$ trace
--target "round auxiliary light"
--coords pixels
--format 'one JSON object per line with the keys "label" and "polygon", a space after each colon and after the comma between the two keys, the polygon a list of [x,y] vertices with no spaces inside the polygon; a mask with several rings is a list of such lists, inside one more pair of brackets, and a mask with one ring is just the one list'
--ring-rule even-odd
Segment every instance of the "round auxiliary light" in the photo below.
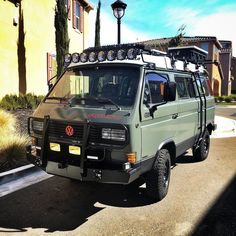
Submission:
{"label": "round auxiliary light", "polygon": [[87,62],[88,58],[87,54],[84,52],[80,54],[80,61],[84,63]]}
{"label": "round auxiliary light", "polygon": [[74,63],[78,63],[80,58],[79,55],[79,53],[73,53],[72,56],[72,62]]}
{"label": "round auxiliary light", "polygon": [[124,60],[126,57],[126,51],[124,49],[120,49],[119,51],[118,49],[117,55],[117,59],[120,60]]}
{"label": "round auxiliary light", "polygon": [[66,55],[65,53],[64,60],[65,63],[70,63],[71,61],[71,57],[72,59],[71,54],[67,53]]}
{"label": "round auxiliary light", "polygon": [[94,52],[90,52],[89,55],[89,61],[91,62],[95,62],[96,60],[96,53]]}
{"label": "round auxiliary light", "polygon": [[116,54],[114,50],[109,50],[107,54],[107,58],[110,62],[111,61],[115,60]]}
{"label": "round auxiliary light", "polygon": [[130,48],[127,53],[127,58],[131,60],[135,59],[137,55],[137,51],[133,48]]}
{"label": "round auxiliary light", "polygon": [[105,61],[106,57],[106,53],[104,51],[100,51],[98,54],[98,61],[101,62]]}

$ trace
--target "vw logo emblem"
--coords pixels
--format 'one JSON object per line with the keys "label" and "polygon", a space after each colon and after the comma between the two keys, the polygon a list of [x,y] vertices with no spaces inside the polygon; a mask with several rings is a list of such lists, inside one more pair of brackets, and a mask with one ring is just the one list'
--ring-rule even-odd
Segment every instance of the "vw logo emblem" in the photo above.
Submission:
{"label": "vw logo emblem", "polygon": [[68,125],[67,127],[66,125],[65,132],[68,136],[72,136],[74,134],[74,130],[72,126]]}

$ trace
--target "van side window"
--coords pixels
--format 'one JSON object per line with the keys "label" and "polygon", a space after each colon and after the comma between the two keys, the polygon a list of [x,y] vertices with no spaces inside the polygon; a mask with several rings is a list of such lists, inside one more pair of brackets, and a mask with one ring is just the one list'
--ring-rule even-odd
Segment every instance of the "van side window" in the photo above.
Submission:
{"label": "van side window", "polygon": [[195,87],[194,86],[192,78],[186,78],[187,86],[189,94],[191,98],[196,97]]}
{"label": "van side window", "polygon": [[205,92],[205,96],[209,96],[211,94],[210,91],[209,80],[208,80],[204,77],[200,77],[202,83],[203,89],[204,94]]}
{"label": "van side window", "polygon": [[175,76],[175,80],[177,89],[177,91],[179,98],[184,98],[182,99],[189,98],[190,96],[188,90],[188,86],[187,79],[188,78]]}
{"label": "van side window", "polygon": [[160,103],[164,101],[164,91],[165,83],[167,83],[167,76],[165,75],[160,75],[156,73],[150,72],[146,74],[145,79],[144,98],[143,104],[151,103],[155,104],[156,103]]}

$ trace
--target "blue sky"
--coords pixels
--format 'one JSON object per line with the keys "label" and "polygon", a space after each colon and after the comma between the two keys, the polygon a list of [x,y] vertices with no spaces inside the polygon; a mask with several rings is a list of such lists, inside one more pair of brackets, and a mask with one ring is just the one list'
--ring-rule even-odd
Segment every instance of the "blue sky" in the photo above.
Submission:
{"label": "blue sky", "polygon": [[[235,28],[236,20],[236,0],[152,0],[123,0],[127,5],[125,16],[122,18],[121,33],[122,33],[121,38],[122,43],[134,42],[139,41],[164,37],[171,37],[176,35],[181,25],[186,25],[185,32],[185,36],[215,36],[220,40],[229,40],[233,42],[233,54],[236,55],[236,32]],[[117,22],[112,12],[111,5],[114,1],[105,0],[101,0],[101,42],[103,45],[116,43],[117,39]],[[90,12],[90,46],[93,46],[94,42],[94,30],[96,11],[98,0],[90,0],[90,2],[94,7],[94,11]]]}

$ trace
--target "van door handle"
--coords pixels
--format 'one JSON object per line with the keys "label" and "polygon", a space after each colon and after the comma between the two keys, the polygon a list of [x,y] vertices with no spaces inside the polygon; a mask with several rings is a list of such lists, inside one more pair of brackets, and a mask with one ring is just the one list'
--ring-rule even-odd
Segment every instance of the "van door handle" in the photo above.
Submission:
{"label": "van door handle", "polygon": [[176,113],[172,115],[172,119],[176,119],[178,117],[178,113]]}

